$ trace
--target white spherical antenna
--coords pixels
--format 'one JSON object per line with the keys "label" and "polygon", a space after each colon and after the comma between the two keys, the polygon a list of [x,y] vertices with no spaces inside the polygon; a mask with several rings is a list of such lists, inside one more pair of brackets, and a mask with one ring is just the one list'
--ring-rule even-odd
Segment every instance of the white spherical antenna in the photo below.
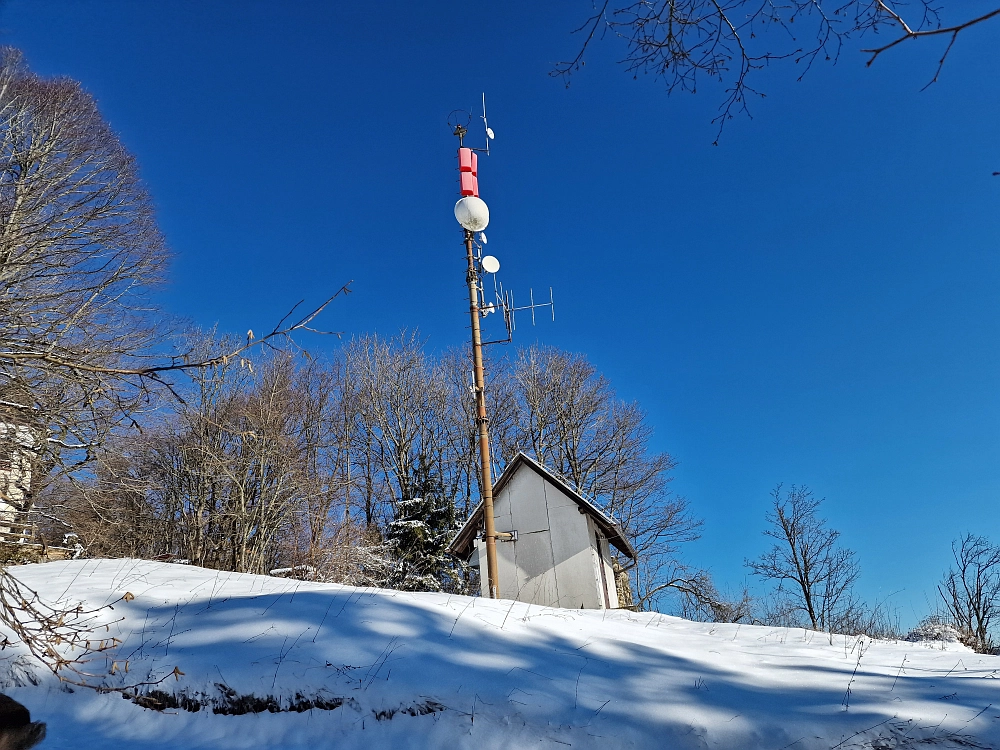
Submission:
{"label": "white spherical antenna", "polygon": [[483,257],[481,262],[483,270],[488,273],[494,274],[498,272],[500,268],[500,263],[496,257],[487,255]]}
{"label": "white spherical antenna", "polygon": [[467,230],[474,232],[483,231],[489,224],[489,210],[486,203],[480,198],[473,196],[465,196],[456,203],[454,210],[455,216],[460,225]]}
{"label": "white spherical antenna", "polygon": [[480,240],[482,244],[487,244],[487,237],[485,233],[486,232],[481,232],[480,235]]}

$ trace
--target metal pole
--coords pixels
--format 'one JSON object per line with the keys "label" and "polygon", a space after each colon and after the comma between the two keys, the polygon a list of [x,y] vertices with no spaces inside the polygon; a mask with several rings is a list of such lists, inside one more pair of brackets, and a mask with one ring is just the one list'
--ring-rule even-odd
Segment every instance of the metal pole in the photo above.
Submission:
{"label": "metal pole", "polygon": [[480,325],[480,315],[478,277],[473,250],[473,232],[465,229],[465,243],[467,255],[467,279],[469,290],[472,333],[472,344],[476,406],[476,422],[478,430],[481,474],[481,491],[484,509],[485,529],[485,538],[487,557],[488,590],[491,598],[498,598],[498,571],[496,551],[497,534],[495,527],[492,478],[491,472],[488,423],[485,396],[485,384]]}

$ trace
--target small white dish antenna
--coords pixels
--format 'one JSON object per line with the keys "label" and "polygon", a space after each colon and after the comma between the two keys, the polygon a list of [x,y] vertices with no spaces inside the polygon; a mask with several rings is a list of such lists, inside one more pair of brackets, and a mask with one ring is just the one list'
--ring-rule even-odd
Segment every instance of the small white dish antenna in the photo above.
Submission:
{"label": "small white dish antenna", "polygon": [[456,219],[463,228],[472,232],[480,232],[488,226],[489,220],[489,210],[487,204],[480,198],[473,196],[464,196],[455,205],[454,211]]}
{"label": "small white dish antenna", "polygon": [[496,307],[493,303],[489,303],[481,308],[481,313],[483,317],[484,317],[491,313],[496,312]]}
{"label": "small white dish antenna", "polygon": [[496,257],[487,255],[483,257],[481,262],[483,270],[488,273],[495,274],[500,270],[500,263]]}
{"label": "small white dish antenna", "polygon": [[483,245],[487,244],[487,238],[485,232],[480,232],[480,240]]}

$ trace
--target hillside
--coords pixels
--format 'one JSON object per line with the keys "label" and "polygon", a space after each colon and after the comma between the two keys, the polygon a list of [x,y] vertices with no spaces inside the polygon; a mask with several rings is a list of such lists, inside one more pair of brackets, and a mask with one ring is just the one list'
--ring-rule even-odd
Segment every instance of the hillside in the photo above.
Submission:
{"label": "hillside", "polygon": [[1000,657],[981,656],[955,644],[882,642],[789,629],[695,623],[657,614],[546,609],[512,602],[323,585],[136,560],[89,560],[18,567],[13,572],[45,597],[99,606],[132,595],[101,615],[122,646],[104,656],[129,667],[115,672],[116,686],[168,677],[139,703],[174,706],[158,712],[112,694],[80,689],[68,693],[17,648],[0,653],[2,690],[27,706],[35,719],[49,723],[44,749],[150,748],[176,750],[191,748],[541,748],[791,748],[1000,747]]}

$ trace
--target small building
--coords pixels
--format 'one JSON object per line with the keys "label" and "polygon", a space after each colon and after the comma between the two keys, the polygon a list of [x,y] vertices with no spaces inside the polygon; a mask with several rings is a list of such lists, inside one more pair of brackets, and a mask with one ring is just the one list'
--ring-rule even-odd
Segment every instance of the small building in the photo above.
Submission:
{"label": "small building", "polygon": [[0,541],[24,541],[28,531],[28,523],[27,518],[31,503],[32,476],[30,454],[34,444],[30,431],[25,427],[12,423],[0,421]]}
{"label": "small building", "polygon": [[[617,523],[580,494],[565,480],[524,453],[519,453],[503,471],[494,486],[494,513],[497,533],[510,533],[511,539],[497,541],[499,597],[547,606],[570,608],[604,609],[617,608],[619,604],[610,546],[634,561],[636,554]],[[449,546],[452,553],[481,570],[482,596],[488,596],[483,508],[481,502]]]}
{"label": "small building", "polygon": [[0,387],[0,541],[11,541],[24,542],[29,535],[31,524],[29,517],[33,502],[33,469],[36,441],[30,425],[30,418],[34,412],[29,389],[17,379],[5,381]]}

